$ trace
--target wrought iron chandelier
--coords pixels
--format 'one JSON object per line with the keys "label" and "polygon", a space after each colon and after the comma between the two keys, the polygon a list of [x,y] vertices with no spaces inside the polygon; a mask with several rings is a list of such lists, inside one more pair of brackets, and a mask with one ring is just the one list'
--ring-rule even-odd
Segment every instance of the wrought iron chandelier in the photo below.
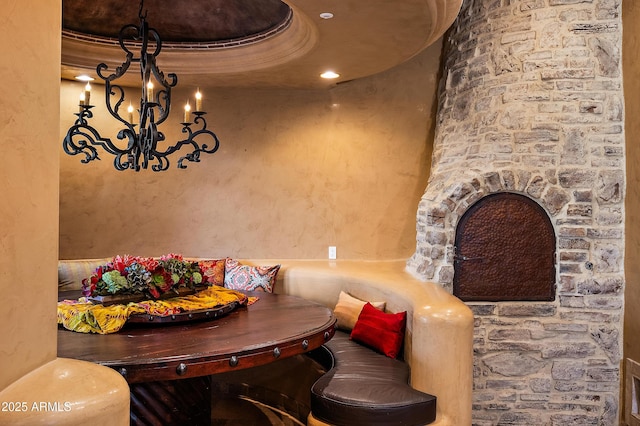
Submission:
{"label": "wrought iron chandelier", "polygon": [[[94,116],[91,110],[94,106],[90,104],[90,84],[88,83],[80,97],[79,112],[75,114],[78,118],[68,131],[63,141],[64,151],[70,155],[83,154],[82,164],[99,159],[97,147],[101,147],[109,154],[114,155],[114,167],[118,170],[132,169],[138,171],[150,167],[154,171],[166,171],[170,166],[169,156],[184,147],[191,151],[177,160],[177,167],[183,169],[187,167],[183,161],[200,162],[200,153],[213,154],[219,149],[219,141],[216,135],[208,129],[205,117],[206,112],[202,111],[202,96],[198,88],[195,98],[195,110],[191,111],[189,103],[185,105],[184,120],[181,124],[186,137],[173,145],[161,147],[166,137],[157,127],[169,117],[171,102],[171,88],[177,85],[177,75],[173,73],[165,74],[157,68],[156,59],[163,45],[157,30],[149,27],[146,19],[147,11],[143,12],[143,0],[141,0],[139,12],[140,25],[128,24],[121,29],[119,35],[119,45],[126,54],[126,60],[110,74],[106,75],[108,65],[101,63],[96,68],[97,75],[105,82],[105,103],[110,114],[125,126],[117,134],[118,144],[103,136],[87,121]],[[131,102],[124,107],[126,89],[114,82],[125,75],[133,63],[139,63],[142,87],[138,111],[138,124],[134,120],[134,108]],[[139,44],[140,53],[137,58],[131,49]]]}

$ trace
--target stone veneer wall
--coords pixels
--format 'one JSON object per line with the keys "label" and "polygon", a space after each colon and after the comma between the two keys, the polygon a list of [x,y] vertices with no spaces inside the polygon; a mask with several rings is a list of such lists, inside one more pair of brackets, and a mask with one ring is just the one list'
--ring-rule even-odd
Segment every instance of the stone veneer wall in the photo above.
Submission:
{"label": "stone veneer wall", "polygon": [[484,195],[505,190],[528,195],[546,208],[557,234],[557,294],[554,302],[469,302],[475,314],[474,425],[614,425],[618,423],[624,277],[623,272],[624,230],[623,226],[625,177],[621,59],[621,11],[620,0],[465,0],[460,14],[445,40],[443,77],[441,83],[431,176],[418,210],[416,251],[407,264],[408,271],[452,290],[455,226],[468,207]]}

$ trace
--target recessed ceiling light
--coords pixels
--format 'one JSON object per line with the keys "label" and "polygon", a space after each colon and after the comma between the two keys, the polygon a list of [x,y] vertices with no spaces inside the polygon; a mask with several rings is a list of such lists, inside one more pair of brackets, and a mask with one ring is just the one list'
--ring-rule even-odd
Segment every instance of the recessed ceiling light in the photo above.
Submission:
{"label": "recessed ceiling light", "polygon": [[80,81],[87,82],[92,81],[95,79],[91,77],[90,76],[85,74],[86,75],[79,75],[74,78]]}
{"label": "recessed ceiling light", "polygon": [[328,12],[323,12],[322,14],[321,12],[319,16],[323,19],[330,19],[334,17],[334,15],[332,13]]}
{"label": "recessed ceiling light", "polygon": [[333,71],[326,71],[320,75],[322,78],[327,79],[334,79],[340,77],[340,74],[336,73]]}

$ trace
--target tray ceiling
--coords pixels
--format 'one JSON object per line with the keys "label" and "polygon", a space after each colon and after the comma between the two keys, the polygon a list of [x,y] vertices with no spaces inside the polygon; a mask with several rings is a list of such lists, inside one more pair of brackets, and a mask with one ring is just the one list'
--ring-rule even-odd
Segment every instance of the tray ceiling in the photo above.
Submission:
{"label": "tray ceiling", "polygon": [[[457,15],[462,0],[369,0],[365,2],[354,0],[288,0],[286,4],[278,0],[147,0],[144,7],[149,25],[158,31],[163,41],[163,47],[157,62],[164,71],[177,73],[181,84],[196,84],[202,87],[213,86],[319,88],[381,72],[409,59],[437,40],[451,24]],[[63,24],[61,69],[63,78],[70,79],[83,72],[96,77],[95,66],[103,61],[111,67],[119,66],[125,57],[117,42],[118,31],[126,24],[139,24],[137,2],[128,0],[101,0],[88,3],[82,0],[63,0]],[[340,74],[338,80],[322,80],[318,75],[330,69]],[[324,19],[320,15],[328,11],[334,18]],[[132,79],[129,84],[138,84]]]}

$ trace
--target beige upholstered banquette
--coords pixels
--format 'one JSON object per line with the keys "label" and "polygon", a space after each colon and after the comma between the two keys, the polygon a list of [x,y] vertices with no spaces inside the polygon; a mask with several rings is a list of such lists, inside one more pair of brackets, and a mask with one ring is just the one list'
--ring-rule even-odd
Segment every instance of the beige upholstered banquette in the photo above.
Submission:
{"label": "beige upholstered banquette", "polygon": [[[471,425],[473,315],[467,306],[436,284],[420,281],[404,270],[404,261],[358,261],[244,260],[246,264],[263,265],[282,264],[273,292],[289,294],[316,301],[331,308],[335,306],[341,290],[363,300],[386,301],[386,311],[393,312],[407,311],[407,327],[404,345],[404,358],[411,368],[411,387],[437,396],[437,417],[433,425],[444,426]],[[32,412],[30,417],[14,415],[1,417],[13,424],[115,424],[128,424],[128,387],[115,371],[80,361],[59,359],[46,365],[32,377],[5,390],[2,395],[3,400],[19,400],[31,392],[36,392],[40,400],[69,402],[74,410],[63,411]],[[68,290],[80,287],[82,278],[87,276],[96,267],[109,259],[59,261],[59,289]],[[309,424],[323,424],[310,415]]]}

